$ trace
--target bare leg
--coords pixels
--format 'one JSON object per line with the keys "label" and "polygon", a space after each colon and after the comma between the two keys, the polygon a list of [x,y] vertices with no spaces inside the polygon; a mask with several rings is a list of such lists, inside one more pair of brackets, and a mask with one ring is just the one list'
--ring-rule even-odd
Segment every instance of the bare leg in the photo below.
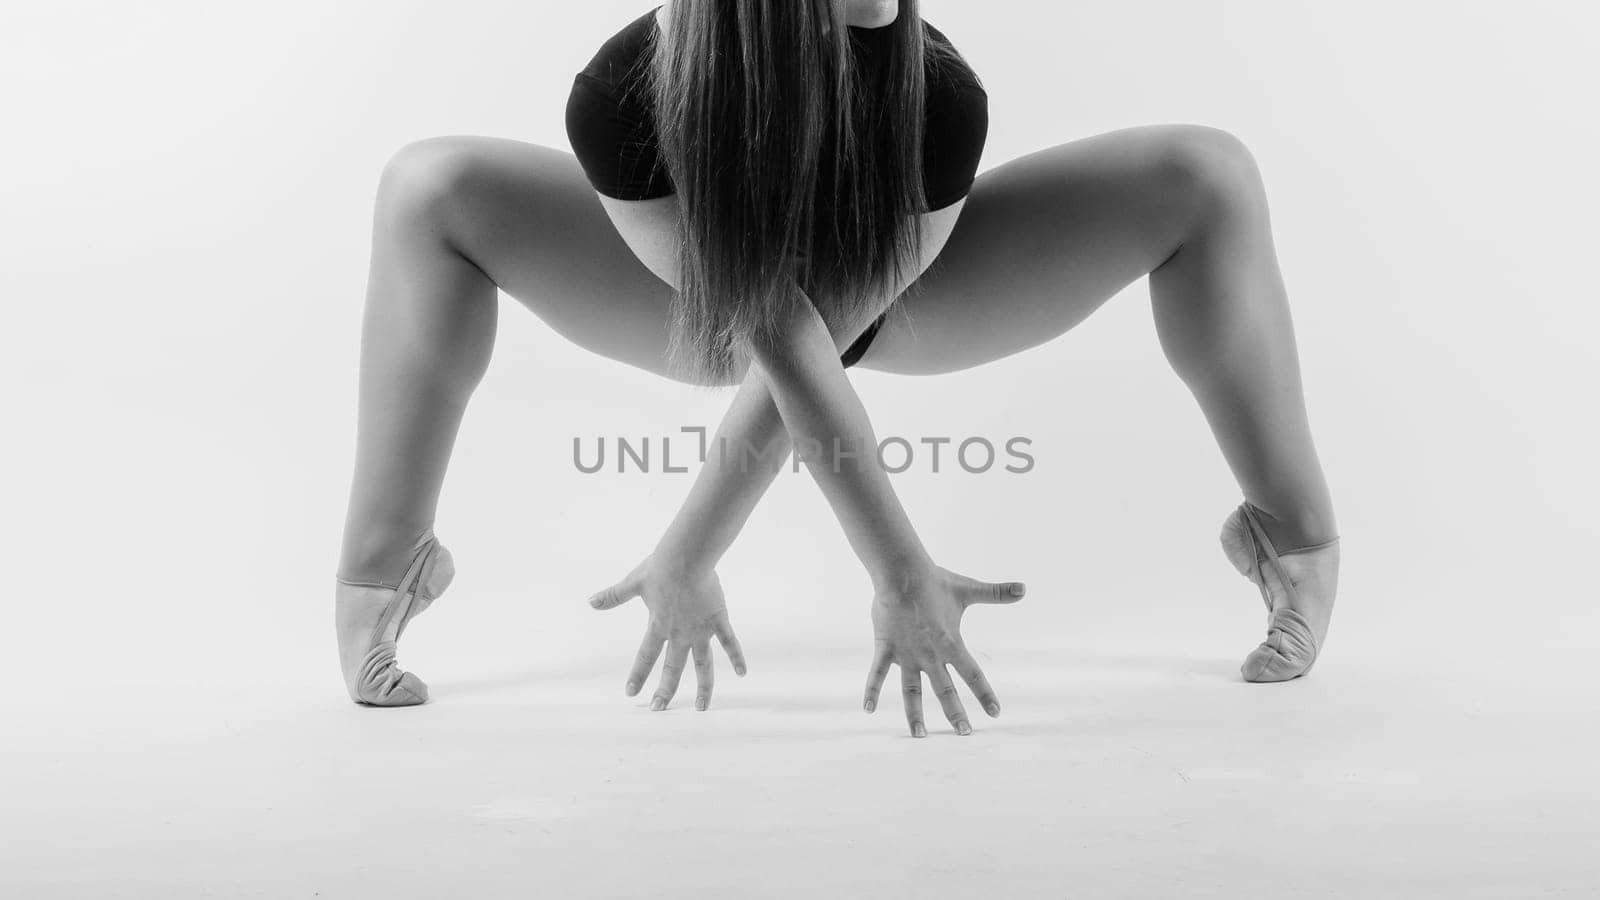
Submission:
{"label": "bare leg", "polygon": [[1196,397],[1245,496],[1257,508],[1268,513],[1267,531],[1284,550],[1318,544],[1337,537],[1331,497],[1313,444],[1304,399],[1289,306],[1270,231],[1265,191],[1250,156],[1239,146],[1223,138],[1201,183],[1210,189],[1201,195],[1202,213],[1182,245],[1149,278],[1157,332],[1168,360]]}
{"label": "bare leg", "polygon": [[[426,699],[425,686],[393,665],[393,644],[403,626],[449,583],[448,554],[418,571],[402,597],[394,591],[419,553],[435,545],[432,529],[442,482],[463,413],[490,360],[497,321],[497,287],[522,301],[559,332],[597,353],[663,374],[670,288],[641,265],[618,235],[571,154],[545,147],[494,138],[447,137],[407,145],[385,167],[378,192],[362,339],[356,461],[340,559],[336,611],[346,681],[358,701],[404,706]],[[374,656],[377,643],[389,646]]]}
{"label": "bare leg", "polygon": [[339,572],[347,579],[380,581],[404,570],[413,543],[430,532],[446,467],[467,402],[488,367],[496,330],[498,303],[496,285],[454,246],[445,226],[450,202],[448,176],[429,158],[414,150],[399,154],[383,174],[378,193],[362,335],[355,473],[348,507]]}
{"label": "bare leg", "polygon": [[[860,365],[885,371],[928,374],[969,368],[1041,344],[1069,330],[1130,282],[1149,274],[1158,334],[1168,359],[1198,400],[1246,500],[1259,511],[1270,540],[1282,551],[1319,544],[1337,536],[1331,498],[1310,436],[1289,309],[1271,238],[1265,192],[1253,161],[1243,145],[1222,131],[1191,126],[1159,126],[1119,131],[1039,151],[980,174],[947,246],[908,303],[907,318],[892,317]],[[1306,588],[1296,600],[1322,639],[1333,600],[1332,582]]]}

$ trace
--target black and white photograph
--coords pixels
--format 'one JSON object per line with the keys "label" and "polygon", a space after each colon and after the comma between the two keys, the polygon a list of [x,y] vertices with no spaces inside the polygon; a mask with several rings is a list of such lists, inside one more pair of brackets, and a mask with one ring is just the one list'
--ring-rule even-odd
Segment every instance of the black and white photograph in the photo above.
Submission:
{"label": "black and white photograph", "polygon": [[7,140],[0,142],[0,293],[5,299],[7,638],[0,656],[0,896],[20,898],[865,898],[1333,898],[1443,900],[1600,897],[1600,597],[1592,571],[1600,538],[1600,294],[1588,269],[1600,240],[1600,6],[1586,0],[1150,0],[665,0],[661,3],[363,0],[259,5],[88,0],[0,7]]}

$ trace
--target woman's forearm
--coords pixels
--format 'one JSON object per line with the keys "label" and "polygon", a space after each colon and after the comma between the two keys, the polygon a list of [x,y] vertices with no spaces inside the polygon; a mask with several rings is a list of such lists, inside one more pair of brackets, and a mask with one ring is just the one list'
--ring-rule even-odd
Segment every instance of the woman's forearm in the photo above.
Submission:
{"label": "woman's forearm", "polygon": [[[706,449],[706,457],[690,491],[657,546],[654,556],[663,565],[690,571],[714,568],[738,535],[789,456],[792,443],[771,394],[766,377],[758,366],[752,366]],[[835,352],[842,353],[866,328],[864,323],[832,337]]]}
{"label": "woman's forearm", "polygon": [[655,557],[661,564],[686,570],[711,569],[728,549],[789,455],[790,440],[764,379],[752,368],[708,445],[704,462],[688,495],[656,547]]}
{"label": "woman's forearm", "polygon": [[840,522],[851,545],[879,589],[893,589],[909,573],[924,572],[933,565],[878,459],[877,441],[865,409],[836,356],[825,325],[811,302],[795,287],[798,297],[795,313],[778,340],[754,345],[755,364],[764,374],[782,420],[792,440],[806,451],[801,454]]}

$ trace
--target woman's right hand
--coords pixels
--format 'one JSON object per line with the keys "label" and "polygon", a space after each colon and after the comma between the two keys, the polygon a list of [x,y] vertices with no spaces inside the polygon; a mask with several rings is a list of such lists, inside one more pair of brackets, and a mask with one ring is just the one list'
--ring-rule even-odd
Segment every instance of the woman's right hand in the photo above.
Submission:
{"label": "woman's right hand", "polygon": [[658,685],[649,708],[663,711],[675,695],[688,657],[693,656],[697,683],[695,706],[700,711],[708,708],[714,684],[714,669],[710,647],[710,639],[714,634],[725,650],[736,674],[743,676],[747,670],[742,648],[729,622],[723,591],[713,569],[689,569],[658,564],[653,554],[640,563],[624,579],[592,596],[588,602],[594,609],[609,610],[641,596],[650,613],[646,631],[625,685],[625,693],[631,697],[638,694],[664,648],[665,656]]}
{"label": "woman's right hand", "polygon": [[990,717],[999,716],[1000,706],[994,691],[959,634],[960,619],[968,607],[977,604],[1009,604],[1020,600],[1026,589],[1020,582],[987,583],[931,565],[902,572],[875,592],[872,611],[876,650],[866,683],[863,709],[873,713],[891,664],[899,665],[902,675],[902,699],[911,736],[926,737],[922,703],[922,677],[925,673],[948,719],[959,735],[971,734],[971,724],[946,666],[953,666]]}

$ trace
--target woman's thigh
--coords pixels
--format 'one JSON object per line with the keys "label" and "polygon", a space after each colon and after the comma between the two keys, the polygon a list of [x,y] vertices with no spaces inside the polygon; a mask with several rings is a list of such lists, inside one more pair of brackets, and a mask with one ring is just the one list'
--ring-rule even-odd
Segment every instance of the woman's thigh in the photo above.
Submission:
{"label": "woman's thigh", "polygon": [[1227,133],[1194,126],[1151,126],[1112,132],[1052,147],[1015,159],[979,175],[945,247],[901,304],[904,314],[891,314],[859,365],[865,368],[908,374],[934,374],[970,368],[1040,345],[1071,329],[1117,292],[1161,265],[1181,244],[1196,215],[1196,197],[1217,168],[1237,164],[1243,148]]}
{"label": "woman's thigh", "polygon": [[505,292],[527,307],[556,332],[600,355],[665,376],[671,287],[640,263],[613,225],[572,153],[532,143],[482,136],[434,137],[404,147],[389,167],[438,200],[430,205],[446,240]]}

